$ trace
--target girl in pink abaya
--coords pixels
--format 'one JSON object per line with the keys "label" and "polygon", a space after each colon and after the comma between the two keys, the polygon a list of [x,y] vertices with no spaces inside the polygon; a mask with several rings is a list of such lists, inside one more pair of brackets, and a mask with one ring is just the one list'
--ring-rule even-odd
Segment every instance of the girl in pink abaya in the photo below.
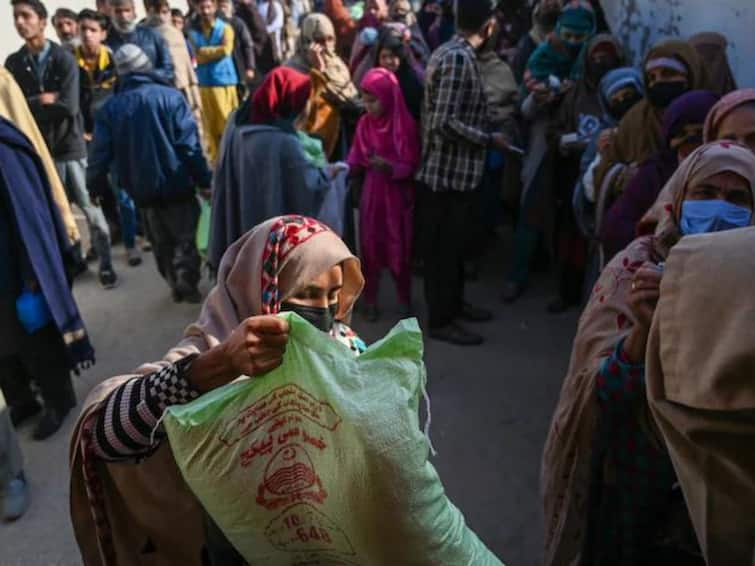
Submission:
{"label": "girl in pink abaya", "polygon": [[360,204],[360,238],[364,274],[366,279],[364,295],[367,305],[367,317],[375,321],[378,316],[377,301],[379,280],[382,269],[388,268],[396,284],[402,315],[410,312],[411,292],[411,244],[413,236],[414,174],[419,165],[421,154],[418,128],[406,105],[398,80],[392,72],[383,68],[374,68],[366,74],[361,84],[366,113],[359,121],[354,142],[347,160],[353,172],[365,172],[364,186]]}

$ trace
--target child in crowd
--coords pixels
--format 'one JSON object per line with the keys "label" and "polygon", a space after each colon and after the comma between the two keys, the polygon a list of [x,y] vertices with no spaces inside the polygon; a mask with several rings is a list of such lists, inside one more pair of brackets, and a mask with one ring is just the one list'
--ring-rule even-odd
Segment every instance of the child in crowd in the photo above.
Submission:
{"label": "child in crowd", "polygon": [[348,159],[349,166],[356,172],[365,171],[364,187],[360,204],[360,236],[363,267],[366,278],[365,294],[368,320],[378,320],[377,298],[380,273],[385,266],[389,269],[396,283],[402,315],[409,314],[411,300],[411,246],[413,230],[414,186],[412,179],[420,163],[420,142],[417,124],[407,108],[398,79],[392,72],[382,68],[375,68],[367,73],[361,84],[366,114],[359,121],[355,138]]}

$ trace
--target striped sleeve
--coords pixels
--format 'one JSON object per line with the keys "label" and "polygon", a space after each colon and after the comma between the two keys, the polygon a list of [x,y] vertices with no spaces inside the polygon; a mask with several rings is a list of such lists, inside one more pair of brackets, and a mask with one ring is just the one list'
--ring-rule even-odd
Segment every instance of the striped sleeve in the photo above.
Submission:
{"label": "striped sleeve", "polygon": [[185,404],[199,397],[200,393],[190,383],[187,378],[191,364],[197,355],[191,355],[154,373],[127,381],[111,393],[99,414],[94,425],[93,448],[97,457],[112,462],[140,459],[147,456],[157,449],[165,437],[165,431],[157,424],[168,406]]}

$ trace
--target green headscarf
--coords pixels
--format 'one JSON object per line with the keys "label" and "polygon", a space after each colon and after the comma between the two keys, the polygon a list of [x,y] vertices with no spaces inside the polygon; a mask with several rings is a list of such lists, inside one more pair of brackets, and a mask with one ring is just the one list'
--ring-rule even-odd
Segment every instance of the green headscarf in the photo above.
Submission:
{"label": "green headscarf", "polygon": [[561,29],[566,28],[577,33],[586,34],[588,40],[595,34],[597,25],[595,13],[591,5],[583,0],[573,0],[565,5],[558,20],[556,28],[556,32],[560,35]]}

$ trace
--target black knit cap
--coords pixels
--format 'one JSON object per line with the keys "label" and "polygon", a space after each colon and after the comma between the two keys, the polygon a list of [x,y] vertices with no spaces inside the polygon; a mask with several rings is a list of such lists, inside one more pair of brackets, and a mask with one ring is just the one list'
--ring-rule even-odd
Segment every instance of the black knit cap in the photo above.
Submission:
{"label": "black knit cap", "polygon": [[456,24],[458,29],[468,31],[477,31],[493,16],[499,2],[496,0],[455,0]]}

